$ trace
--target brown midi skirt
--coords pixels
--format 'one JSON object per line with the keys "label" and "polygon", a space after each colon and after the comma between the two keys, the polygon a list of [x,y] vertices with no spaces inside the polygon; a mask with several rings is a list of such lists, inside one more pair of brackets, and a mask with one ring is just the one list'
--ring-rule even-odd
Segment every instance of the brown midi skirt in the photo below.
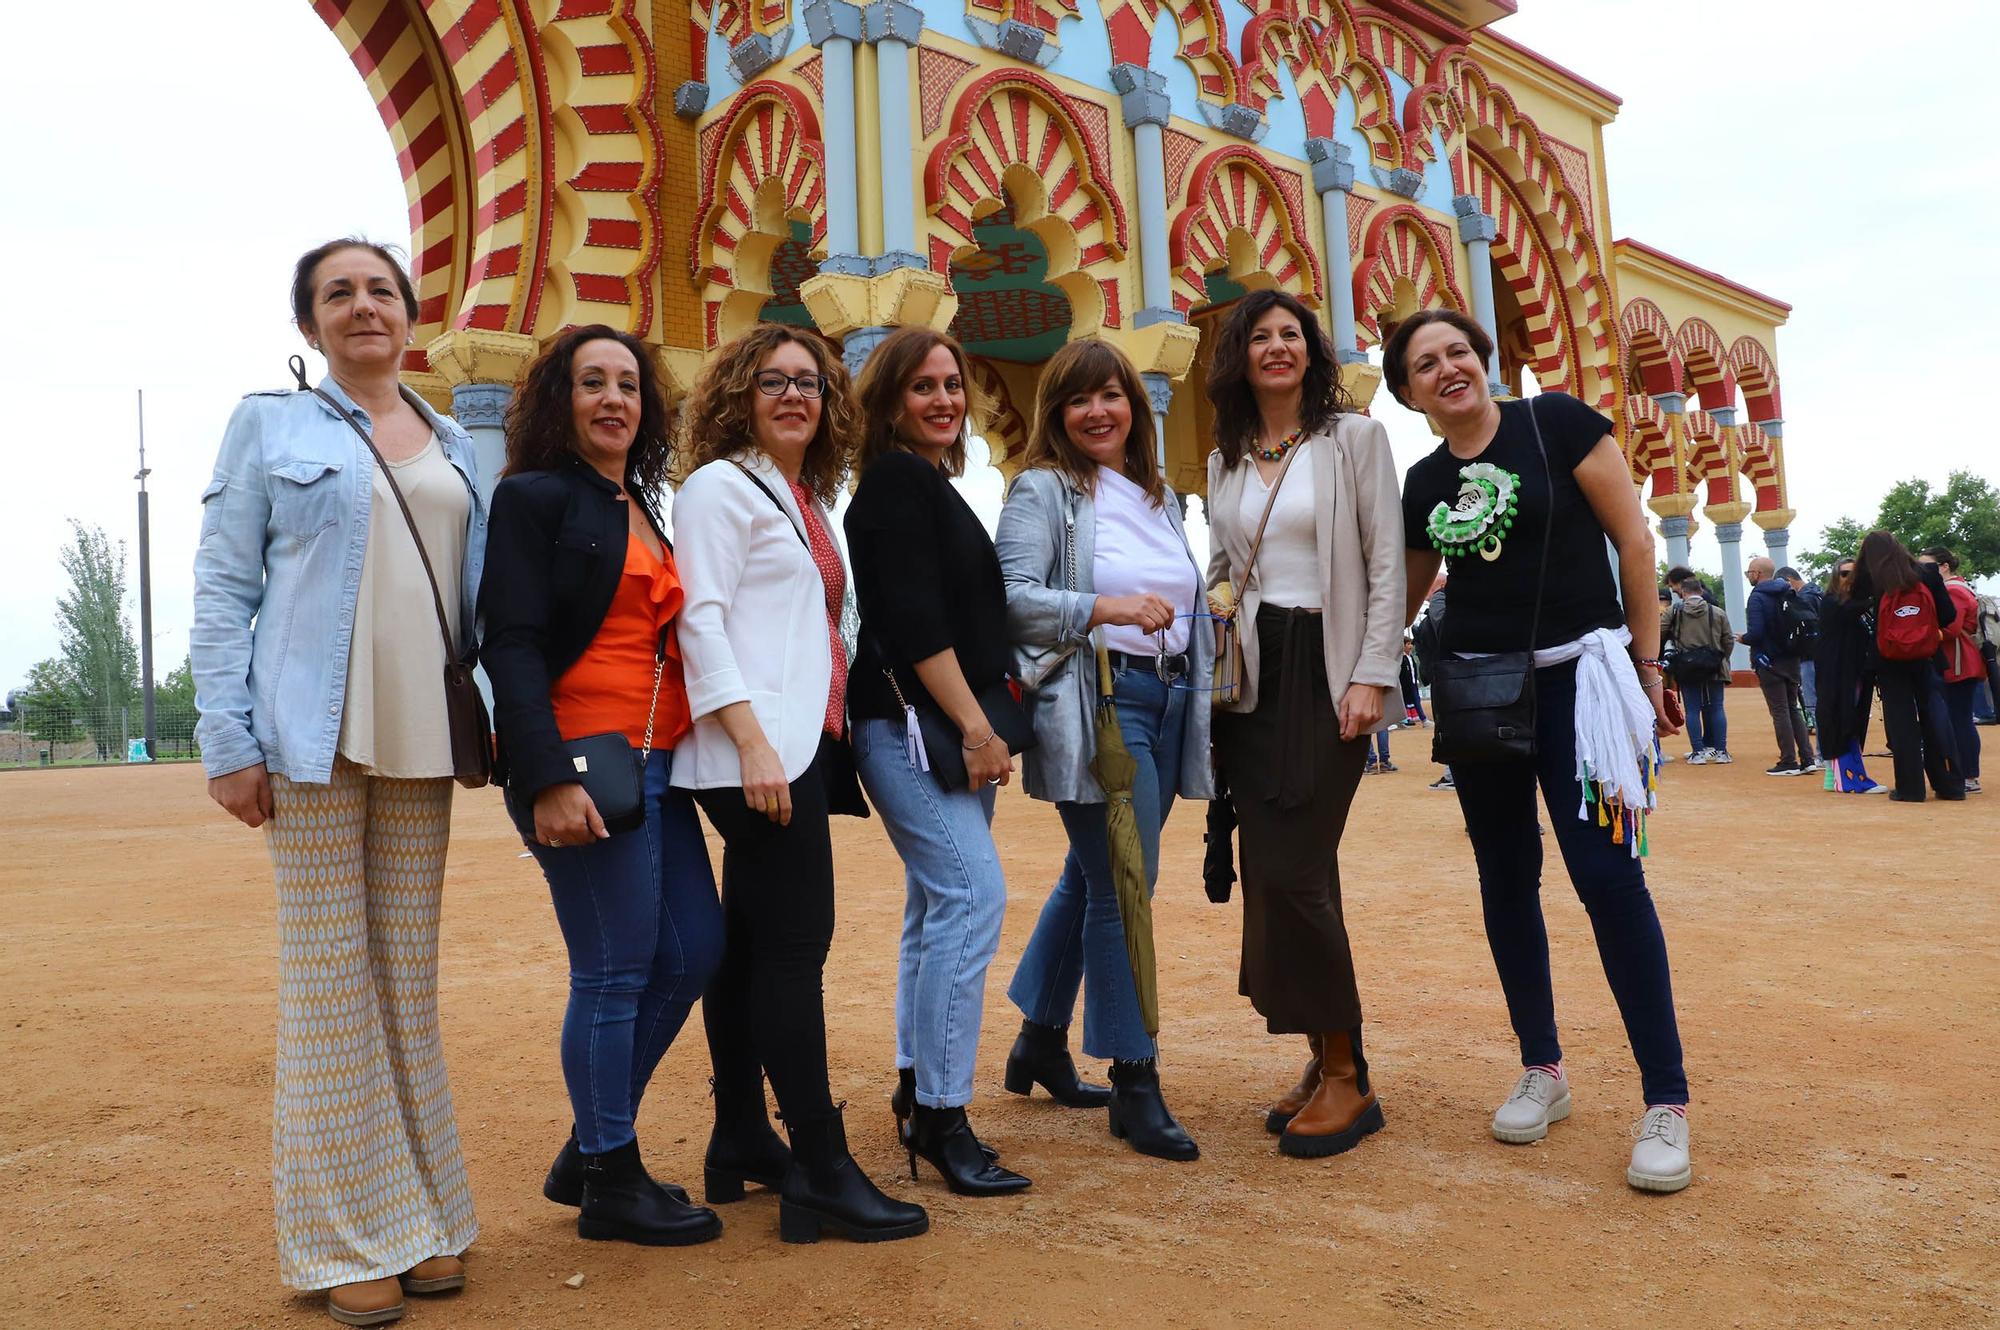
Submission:
{"label": "brown midi skirt", "polygon": [[1249,714],[1217,711],[1214,722],[1216,752],[1237,813],[1245,916],[1239,990],[1265,1018],[1270,1033],[1324,1033],[1356,1029],[1362,1019],[1349,941],[1343,917],[1337,851],[1370,745],[1367,735],[1344,743],[1326,675],[1320,614],[1265,605],[1256,616],[1260,653],[1257,708]]}

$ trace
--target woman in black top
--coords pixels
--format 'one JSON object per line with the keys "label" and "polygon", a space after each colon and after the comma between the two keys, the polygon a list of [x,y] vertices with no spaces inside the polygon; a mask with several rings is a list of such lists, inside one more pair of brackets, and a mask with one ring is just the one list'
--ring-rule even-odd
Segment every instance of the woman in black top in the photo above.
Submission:
{"label": "woman in black top", "polygon": [[[1535,757],[1451,766],[1478,869],[1487,934],[1522,1054],[1523,1072],[1490,1127],[1496,1139],[1516,1143],[1538,1140],[1571,1109],[1555,1022],[1547,938],[1539,898],[1542,852],[1534,794],[1539,783],[1572,884],[1583,901],[1642,1076],[1646,1107],[1626,1177],[1635,1189],[1677,1192],[1691,1179],[1685,1107],[1688,1097],[1665,942],[1640,862],[1658,752],[1656,736],[1676,731],[1664,702],[1652,539],[1609,420],[1564,393],[1499,404],[1490,397],[1486,369],[1494,348],[1479,324],[1453,311],[1429,311],[1406,320],[1384,346],[1384,378],[1398,402],[1429,415],[1445,440],[1407,473],[1404,495],[1410,620],[1444,558],[1450,558],[1450,611],[1442,624],[1442,655],[1535,650]],[[1451,723],[1434,695],[1433,717],[1441,735]],[[1606,539],[1617,547],[1621,577],[1614,580]]]}
{"label": "woman in black top", "polygon": [[[1007,890],[990,830],[997,787],[1011,777],[1011,756],[978,703],[976,692],[1002,681],[1012,667],[1001,569],[991,538],[949,480],[964,469],[969,399],[963,352],[952,339],[920,326],[892,332],[873,352],[857,388],[865,428],[860,451],[861,478],[845,518],[861,624],[849,691],[855,758],[864,785],[906,867],[906,900],[896,1004],[898,1088],[892,1101],[900,1140],[911,1156],[929,1159],[955,1193],[984,1195],[1020,1191],[1030,1183],[990,1158],[967,1124],[986,973],[999,942]],[[918,710],[948,718],[968,776],[964,788],[944,789],[933,775],[917,720]]]}
{"label": "woman in black top", "polygon": [[[507,416],[507,467],[495,492],[479,605],[508,807],[548,882],[569,956],[570,993],[560,1050],[576,1126],[543,1185],[549,1199],[579,1208],[580,1235],[678,1246],[721,1235],[714,1211],[690,1205],[683,1190],[653,1182],[641,1162],[633,1121],[650,1077],[716,968],[722,945],[722,914],[693,799],[669,784],[675,745],[689,728],[683,672],[673,633],[683,594],[673,553],[652,510],[668,466],[667,412],[646,346],[629,334],[596,324],[561,335],[531,366]],[[612,832],[580,782],[564,741],[615,731],[647,754],[642,770],[643,822]],[[782,1175],[785,1150],[764,1119],[756,1138]]]}
{"label": "woman in black top", "polygon": [[[1956,748],[1943,698],[1941,677],[1934,659],[1900,660],[1883,657],[1876,651],[1875,675],[1882,697],[1883,722],[1893,759],[1894,783],[1891,798],[1901,802],[1922,802],[1925,798],[1925,777],[1940,800],[1961,800],[1965,797],[1964,776],[1957,764]],[[1939,629],[1949,629],[1956,620],[1956,610],[1937,567],[1918,562],[1892,533],[1880,529],[1863,538],[1849,597],[1858,605],[1874,608],[1873,620],[1880,629],[1881,597],[1921,587],[1931,593]]]}
{"label": "woman in black top", "polygon": [[1857,561],[1843,558],[1827,577],[1820,601],[1819,633],[1812,652],[1818,702],[1816,736],[1826,763],[1826,788],[1837,792],[1871,794],[1888,792],[1888,787],[1869,779],[1862,756],[1870,715],[1870,702],[1876,685],[1872,606],[1855,601],[1851,594]]}

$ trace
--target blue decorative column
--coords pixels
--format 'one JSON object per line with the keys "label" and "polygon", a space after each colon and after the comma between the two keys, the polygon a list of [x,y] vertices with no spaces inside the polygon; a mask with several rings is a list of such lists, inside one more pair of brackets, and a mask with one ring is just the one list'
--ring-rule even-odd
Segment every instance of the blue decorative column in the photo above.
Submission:
{"label": "blue decorative column", "polygon": [[1747,591],[1741,554],[1742,522],[1716,523],[1714,532],[1720,548],[1722,566],[1720,575],[1724,585],[1724,600],[1728,619],[1739,640],[1732,663],[1735,669],[1749,669],[1748,648],[1739,641],[1746,627]]}
{"label": "blue decorative column", "polygon": [[1458,195],[1452,201],[1461,240],[1465,243],[1474,316],[1493,343],[1494,350],[1489,358],[1488,373],[1490,387],[1496,394],[1503,389],[1499,369],[1497,314],[1492,279],[1490,244],[1497,234],[1497,220],[1481,212],[1479,200],[1472,195]]}
{"label": "blue decorative column", "polygon": [[863,28],[861,7],[843,0],[812,0],[803,13],[810,40],[822,51],[822,106],[827,258],[819,265],[822,272],[865,276],[871,271],[859,244],[856,175],[855,43],[861,39]]}
{"label": "blue decorative column", "polygon": [[1163,372],[1142,372],[1141,377],[1147,392],[1150,408],[1153,415],[1155,432],[1156,466],[1164,476],[1166,469],[1166,423],[1173,396],[1173,386],[1171,378]]}
{"label": "blue decorative column", "polygon": [[505,413],[513,395],[512,388],[504,384],[472,382],[452,386],[453,418],[471,437],[479,469],[479,482],[483,499],[489,502],[506,459],[504,428]]}
{"label": "blue decorative column", "polygon": [[876,46],[876,58],[884,252],[873,260],[873,272],[878,275],[899,268],[926,269],[927,263],[916,247],[909,79],[911,49],[918,43],[923,26],[922,10],[904,0],[876,0],[862,11],[862,39]]}
{"label": "blue decorative column", "polygon": [[1355,176],[1350,147],[1328,138],[1308,138],[1306,145],[1315,190],[1319,193],[1323,216],[1324,258],[1329,298],[1329,331],[1338,364],[1366,363],[1366,356],[1358,348],[1353,291],[1353,266],[1348,227],[1348,202]]}
{"label": "blue decorative column", "polygon": [[1666,559],[1669,567],[1689,566],[1689,545],[1693,523],[1689,516],[1670,516],[1661,519],[1659,529],[1666,542]]}
{"label": "blue decorative column", "polygon": [[1113,64],[1110,73],[1113,88],[1120,94],[1123,119],[1133,133],[1139,198],[1138,225],[1142,285],[1141,308],[1133,318],[1133,327],[1144,327],[1154,323],[1185,321],[1172,302],[1167,227],[1169,217],[1162,131],[1172,111],[1165,75],[1133,63]]}

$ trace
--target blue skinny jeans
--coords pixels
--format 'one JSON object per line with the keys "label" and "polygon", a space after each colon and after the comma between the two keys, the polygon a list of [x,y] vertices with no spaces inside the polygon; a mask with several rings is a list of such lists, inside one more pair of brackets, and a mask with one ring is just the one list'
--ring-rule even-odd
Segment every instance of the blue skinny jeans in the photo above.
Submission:
{"label": "blue skinny jeans", "polygon": [[1682,693],[1686,716],[1686,725],[1691,751],[1698,752],[1708,749],[1728,753],[1727,720],[1724,706],[1725,686],[1720,678],[1683,687]]}
{"label": "blue skinny jeans", "polygon": [[1477,865],[1486,931],[1524,1066],[1558,1062],[1562,1056],[1555,1017],[1548,939],[1540,899],[1543,853],[1534,793],[1539,783],[1557,842],[1574,888],[1589,916],[1602,963],[1640,1070],[1646,1105],[1685,1104],[1688,1096],[1664,935],[1641,866],[1626,844],[1613,844],[1611,829],[1576,815],[1583,797],[1575,772],[1575,662],[1537,670],[1536,757],[1497,763],[1457,763],[1451,768]]}
{"label": "blue skinny jeans", "polygon": [[[1082,1049],[1088,1057],[1133,1061],[1154,1057],[1155,1044],[1144,1028],[1113,882],[1105,803],[1061,802],[1056,805],[1071,844],[1063,870],[1042,911],[1007,992],[1024,1017],[1043,1025],[1068,1026],[1073,1018],[1079,988],[1087,981]],[[1124,742],[1138,764],[1133,795],[1149,891],[1157,883],[1160,833],[1177,794],[1190,692],[1170,687],[1151,670],[1141,667],[1116,670],[1112,693]]]}
{"label": "blue skinny jeans", "polygon": [[650,1078],[720,962],[724,921],[695,805],[688,791],[669,787],[672,752],[652,751],[644,772],[645,825],[589,844],[557,847],[529,844],[549,884],[570,964],[570,993],[560,1038],[561,1063],[582,1153],[602,1154],[634,1141],[636,1112]]}

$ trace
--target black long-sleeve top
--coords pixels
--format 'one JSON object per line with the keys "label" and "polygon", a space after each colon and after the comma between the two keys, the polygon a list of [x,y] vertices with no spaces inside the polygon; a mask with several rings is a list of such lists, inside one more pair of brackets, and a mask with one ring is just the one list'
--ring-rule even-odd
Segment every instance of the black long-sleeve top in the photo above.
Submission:
{"label": "black long-sleeve top", "polygon": [[968,684],[975,692],[1013,671],[1012,646],[1007,633],[1005,589],[994,544],[976,515],[939,469],[912,453],[896,452],[878,458],[865,470],[844,518],[861,626],[859,642],[849,675],[848,700],[852,717],[901,720],[904,715],[883,672],[884,664],[894,668],[896,683],[913,706],[931,701],[912,664],[952,648]]}

